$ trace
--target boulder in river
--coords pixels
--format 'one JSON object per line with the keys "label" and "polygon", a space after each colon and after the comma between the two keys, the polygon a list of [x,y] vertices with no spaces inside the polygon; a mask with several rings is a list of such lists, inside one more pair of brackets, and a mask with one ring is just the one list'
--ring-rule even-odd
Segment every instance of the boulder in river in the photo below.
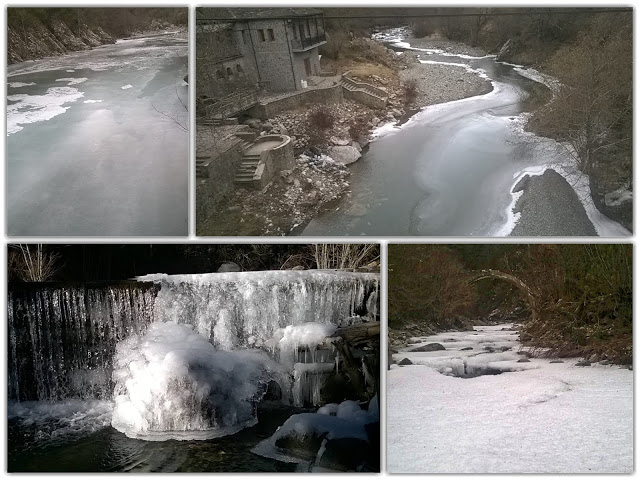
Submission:
{"label": "boulder in river", "polygon": [[446,350],[444,346],[439,343],[429,343],[429,344],[421,346],[411,350],[411,352],[430,352],[435,351]]}
{"label": "boulder in river", "polygon": [[560,360],[553,360],[549,363],[553,364],[564,363],[564,361]]}
{"label": "boulder in river", "polygon": [[527,358],[522,358],[518,360],[517,363],[528,363],[531,361]]}
{"label": "boulder in river", "polygon": [[576,363],[575,366],[590,366],[591,364],[591,362],[587,360],[583,360]]}
{"label": "boulder in river", "polygon": [[474,349],[471,347],[466,347],[459,350],[463,351],[467,351],[472,350]]}
{"label": "boulder in river", "polygon": [[412,365],[413,363],[412,361],[407,358],[405,358],[398,362],[398,365],[404,366],[407,365]]}

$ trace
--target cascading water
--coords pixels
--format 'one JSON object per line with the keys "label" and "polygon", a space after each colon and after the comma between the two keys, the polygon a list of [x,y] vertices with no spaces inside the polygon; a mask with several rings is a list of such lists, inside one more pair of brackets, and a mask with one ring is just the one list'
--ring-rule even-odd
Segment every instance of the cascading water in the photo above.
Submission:
{"label": "cascading water", "polygon": [[117,286],[40,286],[11,289],[8,302],[9,330],[9,400],[14,401],[77,398],[115,400],[112,426],[132,437],[163,439],[168,438],[209,438],[231,433],[255,422],[255,407],[266,392],[269,382],[278,382],[282,401],[296,405],[319,404],[321,380],[337,366],[335,349],[325,339],[340,325],[373,319],[377,316],[378,274],[327,271],[272,271],[187,275],[150,275]]}
{"label": "cascading water", "polygon": [[59,400],[67,398],[87,398],[110,399],[113,388],[111,381],[112,360],[117,342],[132,334],[142,332],[153,319],[153,303],[158,289],[156,285],[134,282],[125,282],[115,285],[54,285],[30,284],[8,290],[8,341],[9,345],[8,378],[8,398],[15,401],[36,400]]}

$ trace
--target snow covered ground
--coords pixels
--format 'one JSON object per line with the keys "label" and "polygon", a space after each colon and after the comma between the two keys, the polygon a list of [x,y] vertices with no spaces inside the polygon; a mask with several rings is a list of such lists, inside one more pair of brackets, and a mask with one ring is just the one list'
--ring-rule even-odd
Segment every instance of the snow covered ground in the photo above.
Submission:
{"label": "snow covered ground", "polygon": [[[414,364],[405,366],[393,365],[387,376],[387,467],[390,472],[457,473],[631,473],[633,469],[633,372],[616,366],[595,364],[588,367],[575,367],[576,359],[564,359],[564,363],[551,363],[551,359],[536,359],[520,362],[525,356],[518,354],[517,333],[507,325],[475,327],[475,332],[449,332],[426,338],[415,339],[417,343],[406,350],[411,350],[430,343],[441,343],[447,350],[427,352],[401,352],[393,356],[397,362],[407,357]],[[506,373],[464,378],[453,376],[487,368]]]}

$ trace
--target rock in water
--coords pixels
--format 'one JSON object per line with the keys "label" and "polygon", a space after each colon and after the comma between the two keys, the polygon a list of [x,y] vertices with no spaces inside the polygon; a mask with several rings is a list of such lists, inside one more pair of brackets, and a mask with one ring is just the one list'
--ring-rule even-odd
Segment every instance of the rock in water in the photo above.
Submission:
{"label": "rock in water", "polygon": [[590,366],[591,364],[592,363],[587,360],[583,360],[576,363],[575,366]]}
{"label": "rock in water", "polygon": [[404,358],[397,364],[403,366],[408,365],[412,365],[413,363],[412,361],[407,358]]}
{"label": "rock in water", "polygon": [[411,350],[411,352],[430,352],[435,351],[446,350],[444,346],[439,343],[429,343],[431,344],[424,345]]}
{"label": "rock in water", "polygon": [[560,360],[553,360],[549,363],[553,364],[564,363],[564,361]]}
{"label": "rock in water", "polygon": [[527,358],[522,358],[518,360],[517,363],[528,363],[531,361]]}

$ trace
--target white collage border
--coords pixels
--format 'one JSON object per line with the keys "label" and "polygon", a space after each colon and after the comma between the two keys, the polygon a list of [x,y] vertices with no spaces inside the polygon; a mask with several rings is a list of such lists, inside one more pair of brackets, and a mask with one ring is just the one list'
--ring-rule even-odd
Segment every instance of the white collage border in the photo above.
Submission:
{"label": "white collage border", "polygon": [[[3,189],[0,222],[3,226],[4,245],[0,249],[0,282],[1,286],[0,301],[2,325],[0,339],[3,351],[2,358],[0,397],[6,419],[7,385],[7,244],[12,243],[74,243],[81,244],[124,243],[138,244],[159,243],[211,243],[228,244],[275,243],[379,243],[381,250],[381,383],[382,387],[381,402],[381,474],[354,474],[358,476],[404,477],[399,474],[391,474],[386,471],[386,373],[387,351],[386,347],[387,329],[387,245],[391,243],[433,243],[443,244],[466,243],[484,244],[489,243],[617,243],[634,244],[634,318],[638,318],[637,292],[639,283],[637,275],[638,257],[636,248],[637,238],[635,232],[631,237],[611,238],[587,237],[521,237],[517,238],[461,237],[195,237],[195,127],[195,93],[194,82],[189,83],[190,128],[189,133],[189,237],[7,237],[6,232],[6,135],[3,147],[4,168],[0,172],[0,181]],[[38,7],[75,6],[98,7],[189,7],[189,78],[195,78],[195,8],[208,6],[259,7],[293,6],[356,7],[486,7],[487,3],[477,0],[456,2],[405,0],[398,4],[383,0],[354,0],[343,2],[339,0],[311,1],[307,2],[286,0],[260,2],[247,0],[176,1],[148,0],[105,2],[92,3],[87,1],[70,0],[64,1],[14,1],[3,0],[3,7],[0,16],[0,25],[3,31],[2,66],[6,79],[7,51],[7,7]],[[513,1],[494,0],[488,6],[536,7],[636,7],[636,1],[610,3],[587,0],[566,0],[557,3],[549,0],[521,3]],[[2,441],[4,453],[0,458],[0,475],[7,476],[7,446]],[[264,473],[237,474],[215,473],[216,477],[233,478],[251,478]],[[5,111],[1,121],[2,131],[6,133],[6,93],[7,85],[5,80],[0,87],[5,101]],[[636,35],[634,35],[634,86],[640,72],[640,67],[636,53]],[[41,478],[45,476],[58,477],[65,474],[21,474],[19,478]],[[313,474],[314,478],[340,478],[348,474]],[[637,403],[634,381],[634,438],[636,430],[635,414]],[[7,439],[7,422],[2,422],[3,439]],[[634,8],[634,26],[638,27],[638,9]],[[638,135],[638,122],[634,116],[634,136]],[[168,474],[170,478],[179,478],[190,474]],[[636,218],[637,203],[634,198],[634,225]],[[634,111],[638,105],[638,97],[634,94]],[[517,478],[521,475],[509,474],[502,478]],[[445,475],[450,478],[461,478],[463,475]],[[156,474],[141,474],[142,477],[154,477]],[[416,475],[425,478],[435,476],[428,474]],[[634,172],[634,184],[638,177],[636,168]],[[107,477],[116,478],[118,474],[106,474]],[[474,477],[492,477],[489,473]],[[634,467],[637,458],[634,447]],[[587,477],[587,475],[575,475],[574,477]],[[297,478],[303,474],[291,474]],[[606,478],[614,475],[598,475]]]}

